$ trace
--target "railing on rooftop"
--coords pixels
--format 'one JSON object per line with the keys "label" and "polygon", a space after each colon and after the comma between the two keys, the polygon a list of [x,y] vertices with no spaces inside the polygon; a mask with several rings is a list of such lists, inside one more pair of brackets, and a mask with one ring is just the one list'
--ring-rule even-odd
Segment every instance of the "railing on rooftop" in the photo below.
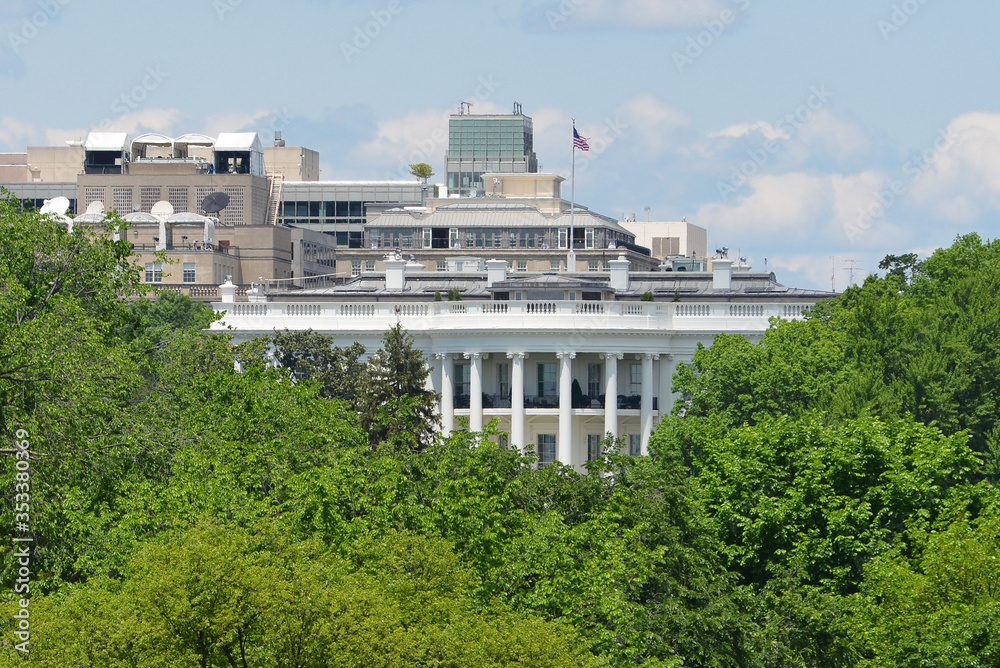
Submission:
{"label": "railing on rooftop", "polygon": [[[183,243],[181,244],[170,244],[166,246],[165,250],[169,252],[207,252],[218,253],[228,255],[239,255],[238,247],[226,246],[225,245],[197,243]],[[152,252],[158,250],[158,244],[154,243],[132,243],[133,250],[140,252]]]}
{"label": "railing on rooftop", "polygon": [[619,328],[658,329],[663,328],[688,329],[697,327],[706,320],[729,322],[731,328],[740,329],[738,322],[756,320],[755,329],[771,318],[797,319],[812,308],[810,304],[734,304],[726,302],[710,303],[542,301],[402,302],[380,294],[379,301],[353,302],[304,302],[214,303],[215,311],[226,311],[225,320],[234,325],[239,318],[266,318],[274,322],[258,323],[269,329],[273,327],[356,328],[380,327],[398,320],[425,321],[412,323],[414,328],[441,329],[460,325],[461,321],[479,319],[482,326],[503,326],[593,328]]}

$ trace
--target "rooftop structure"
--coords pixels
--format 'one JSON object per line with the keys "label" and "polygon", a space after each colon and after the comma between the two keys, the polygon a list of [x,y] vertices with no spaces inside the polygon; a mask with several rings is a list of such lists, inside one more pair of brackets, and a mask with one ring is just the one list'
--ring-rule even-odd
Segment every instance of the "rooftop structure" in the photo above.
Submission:
{"label": "rooftop structure", "polygon": [[483,175],[487,173],[532,173],[538,171],[538,163],[533,147],[533,120],[521,112],[520,105],[515,104],[513,114],[474,114],[464,102],[458,113],[451,115],[449,119],[449,143],[446,158],[447,187],[449,193],[464,196],[477,195],[489,190],[490,184],[484,181]]}

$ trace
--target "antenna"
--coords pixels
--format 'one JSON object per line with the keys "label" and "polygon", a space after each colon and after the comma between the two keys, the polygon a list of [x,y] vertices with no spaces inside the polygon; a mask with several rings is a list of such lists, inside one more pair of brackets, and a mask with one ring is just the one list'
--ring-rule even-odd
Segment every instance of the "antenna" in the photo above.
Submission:
{"label": "antenna", "polygon": [[835,256],[830,255],[831,267],[831,292],[836,292],[836,279]]}
{"label": "antenna", "polygon": [[218,213],[228,206],[230,199],[226,193],[220,192],[215,192],[205,197],[202,204],[202,208],[205,213]]}
{"label": "antenna", "polygon": [[473,105],[469,102],[463,101],[460,103],[459,114],[462,115],[471,114],[471,108]]}
{"label": "antenna", "polygon": [[162,218],[168,218],[174,214],[174,207],[167,201],[162,200],[155,203],[152,207],[150,213],[155,216]]}
{"label": "antenna", "polygon": [[60,196],[49,200],[44,200],[43,205],[39,211],[41,215],[52,214],[59,218],[65,217],[70,205],[70,199]]}
{"label": "antenna", "polygon": [[856,283],[854,283],[855,270],[862,270],[865,268],[859,265],[858,261],[852,259],[844,260],[844,264],[848,271],[848,288]]}
{"label": "antenna", "polygon": [[522,115],[522,105],[518,102],[516,100],[513,104],[514,108],[513,109],[513,114],[516,115]]}
{"label": "antenna", "polygon": [[647,217],[647,222],[651,222],[651,207],[649,206],[645,206],[644,209],[645,212]]}

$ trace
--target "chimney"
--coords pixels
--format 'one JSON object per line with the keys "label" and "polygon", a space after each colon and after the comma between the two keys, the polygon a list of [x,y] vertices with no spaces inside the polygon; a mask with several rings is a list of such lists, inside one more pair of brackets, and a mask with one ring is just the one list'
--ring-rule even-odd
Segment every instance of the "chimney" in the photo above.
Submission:
{"label": "chimney", "polygon": [[713,281],[713,289],[729,291],[732,289],[732,269],[733,261],[726,259],[715,259],[712,261]]}
{"label": "chimney", "polygon": [[221,298],[222,303],[235,303],[235,297],[237,286],[231,282],[232,276],[226,276],[226,282],[220,286]]}
{"label": "chimney", "polygon": [[503,260],[491,259],[486,262],[487,270],[487,287],[491,287],[496,283],[505,281],[507,277],[507,262]]}
{"label": "chimney", "polygon": [[614,289],[619,292],[627,290],[629,286],[629,270],[630,262],[625,258],[625,254],[621,253],[617,260],[612,260],[609,262],[610,268],[610,286]]}
{"label": "chimney", "polygon": [[396,292],[402,292],[405,287],[405,269],[407,262],[401,258],[387,258],[385,262],[386,269],[385,273],[386,279],[386,290]]}

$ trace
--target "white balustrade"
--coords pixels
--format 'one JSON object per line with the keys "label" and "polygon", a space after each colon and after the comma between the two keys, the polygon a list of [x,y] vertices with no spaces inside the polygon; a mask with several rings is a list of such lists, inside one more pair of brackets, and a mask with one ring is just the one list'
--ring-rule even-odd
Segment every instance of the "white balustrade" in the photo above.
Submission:
{"label": "white balustrade", "polygon": [[221,320],[213,324],[214,329],[236,328],[259,329],[309,328],[324,331],[371,329],[383,331],[399,321],[423,319],[420,324],[412,323],[417,329],[442,330],[470,327],[494,329],[547,329],[553,327],[571,329],[674,330],[737,331],[762,328],[759,322],[740,324],[740,321],[755,319],[766,323],[768,318],[800,319],[811,309],[808,304],[673,303],[557,301],[378,302],[293,303],[279,302],[258,303],[242,302],[213,304],[214,310],[226,313]]}

